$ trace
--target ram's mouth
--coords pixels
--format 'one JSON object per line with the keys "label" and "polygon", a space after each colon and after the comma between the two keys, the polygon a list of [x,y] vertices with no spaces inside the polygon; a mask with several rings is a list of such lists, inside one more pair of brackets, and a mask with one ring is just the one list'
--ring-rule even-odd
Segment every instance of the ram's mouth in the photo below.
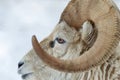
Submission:
{"label": "ram's mouth", "polygon": [[33,74],[34,73],[26,73],[28,74],[24,74],[21,76],[23,80],[24,79],[25,79]]}

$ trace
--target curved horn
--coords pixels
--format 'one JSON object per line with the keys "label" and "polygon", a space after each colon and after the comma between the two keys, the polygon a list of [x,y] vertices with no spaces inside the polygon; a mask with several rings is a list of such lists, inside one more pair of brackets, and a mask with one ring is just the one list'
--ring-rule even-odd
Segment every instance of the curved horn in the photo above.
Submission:
{"label": "curved horn", "polygon": [[64,11],[61,16],[61,20],[60,21],[64,20],[67,24],[71,26],[77,28],[75,29],[79,29],[81,25],[82,25],[84,21],[88,20],[92,21],[95,25],[95,26],[98,30],[98,36],[93,46],[87,51],[82,55],[77,58],[75,58],[71,60],[64,60],[56,58],[46,53],[40,46],[34,35],[32,39],[33,47],[34,49],[37,54],[41,59],[41,60],[47,64],[51,67],[61,71],[71,72],[75,71],[75,72],[79,71],[83,71],[99,65],[105,62],[113,53],[113,52],[118,44],[120,39],[120,15],[118,10],[115,6],[111,1],[112,0],[72,0],[68,5]]}

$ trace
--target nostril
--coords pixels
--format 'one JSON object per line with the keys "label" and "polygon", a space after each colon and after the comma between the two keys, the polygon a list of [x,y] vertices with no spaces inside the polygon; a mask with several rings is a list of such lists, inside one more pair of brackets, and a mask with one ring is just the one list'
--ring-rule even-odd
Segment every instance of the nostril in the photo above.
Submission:
{"label": "nostril", "polygon": [[18,67],[19,69],[22,65],[23,67],[24,62],[20,62],[18,63]]}

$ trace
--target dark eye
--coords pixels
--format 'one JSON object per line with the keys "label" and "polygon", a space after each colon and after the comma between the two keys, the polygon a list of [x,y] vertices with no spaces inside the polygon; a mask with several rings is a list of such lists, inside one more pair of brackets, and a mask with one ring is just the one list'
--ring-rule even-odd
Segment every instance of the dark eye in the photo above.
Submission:
{"label": "dark eye", "polygon": [[56,38],[56,41],[60,44],[64,44],[66,41],[64,39],[60,38]]}

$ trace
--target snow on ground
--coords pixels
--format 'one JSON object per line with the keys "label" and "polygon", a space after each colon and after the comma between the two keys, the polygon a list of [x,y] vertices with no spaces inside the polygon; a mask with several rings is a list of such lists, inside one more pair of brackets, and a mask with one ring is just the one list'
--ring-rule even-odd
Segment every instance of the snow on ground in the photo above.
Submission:
{"label": "snow on ground", "polygon": [[[0,0],[0,80],[21,80],[20,76],[17,73],[17,64],[24,55],[32,48],[31,43],[31,36],[35,34],[36,34],[39,40],[41,40],[49,34],[53,29],[59,20],[60,15],[64,8],[67,4],[69,0]],[[120,1],[118,0],[114,0],[117,4],[120,8]]]}

